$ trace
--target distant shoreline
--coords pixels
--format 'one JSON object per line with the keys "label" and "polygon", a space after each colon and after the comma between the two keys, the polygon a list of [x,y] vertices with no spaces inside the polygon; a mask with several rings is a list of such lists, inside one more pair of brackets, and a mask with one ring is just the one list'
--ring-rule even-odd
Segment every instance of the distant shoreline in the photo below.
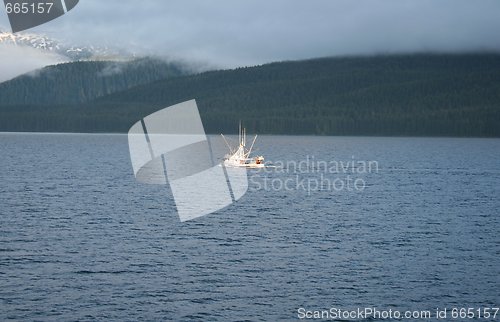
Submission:
{"label": "distant shoreline", "polygon": [[425,54],[330,58],[275,63],[252,67],[192,74],[176,65],[148,59],[119,64],[99,62],[81,62],[48,67],[35,76],[24,76],[0,84],[0,131],[11,132],[104,133],[126,133],[132,125],[142,118],[168,106],[195,99],[206,133],[236,133],[235,125],[242,121],[249,133],[281,135],[435,137],[500,137],[500,54],[464,54]]}
{"label": "distant shoreline", "polygon": [[[445,139],[443,138],[452,139],[500,139],[500,137],[462,136],[412,136],[400,135],[402,136],[395,135],[391,136],[371,135],[332,135],[300,134],[257,134],[261,137],[309,137],[326,138],[330,137],[335,138],[401,138],[416,139],[420,138],[435,139]],[[96,136],[100,135],[105,136],[127,136],[129,133],[117,132],[0,132],[0,135],[68,135],[68,136],[72,135],[76,136],[89,135]],[[207,136],[219,136],[221,133],[206,133]],[[237,136],[237,133],[227,133],[228,136]]]}

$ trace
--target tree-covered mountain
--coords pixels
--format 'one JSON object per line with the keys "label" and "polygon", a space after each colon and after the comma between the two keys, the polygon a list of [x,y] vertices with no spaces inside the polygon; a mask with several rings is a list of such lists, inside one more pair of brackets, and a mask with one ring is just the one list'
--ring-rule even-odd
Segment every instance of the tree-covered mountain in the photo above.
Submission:
{"label": "tree-covered mountain", "polygon": [[105,95],[131,88],[138,85],[149,83],[153,81],[188,74],[181,65],[150,58],[143,58],[130,61],[119,62],[105,61],[81,61],[50,66],[29,74],[26,74],[0,84],[0,106],[15,105],[51,105],[84,103]]}
{"label": "tree-covered mountain", "polygon": [[303,61],[273,63],[261,66],[218,71],[160,80],[102,97],[81,105],[64,105],[45,107],[39,105],[0,107],[0,131],[37,131],[124,132],[140,118],[169,105],[196,98],[206,130],[211,133],[234,132],[240,119],[251,132],[279,134],[362,135],[491,136],[500,137],[500,54],[418,54],[363,57],[326,58]]}

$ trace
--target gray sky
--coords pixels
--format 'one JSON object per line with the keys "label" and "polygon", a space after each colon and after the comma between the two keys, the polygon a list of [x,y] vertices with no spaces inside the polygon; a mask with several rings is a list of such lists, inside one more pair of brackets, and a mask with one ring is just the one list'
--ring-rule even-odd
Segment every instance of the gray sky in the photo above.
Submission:
{"label": "gray sky", "polygon": [[[340,55],[428,51],[447,51],[500,50],[500,0],[465,1],[461,0],[307,0],[212,0],[151,0],[137,1],[115,0],[80,0],[79,5],[64,16],[47,24],[30,30],[30,32],[43,33],[78,44],[82,43],[105,44],[129,48],[141,54],[154,54],[178,59],[193,60],[223,67],[232,67],[257,64],[274,61]],[[6,14],[0,12],[0,26],[8,26]]]}

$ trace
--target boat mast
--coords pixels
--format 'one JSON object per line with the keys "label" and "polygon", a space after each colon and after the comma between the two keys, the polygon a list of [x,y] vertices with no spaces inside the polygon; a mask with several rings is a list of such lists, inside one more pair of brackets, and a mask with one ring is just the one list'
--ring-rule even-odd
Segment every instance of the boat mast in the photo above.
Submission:
{"label": "boat mast", "polygon": [[239,143],[241,147],[242,144],[242,132],[241,119],[239,122]]}

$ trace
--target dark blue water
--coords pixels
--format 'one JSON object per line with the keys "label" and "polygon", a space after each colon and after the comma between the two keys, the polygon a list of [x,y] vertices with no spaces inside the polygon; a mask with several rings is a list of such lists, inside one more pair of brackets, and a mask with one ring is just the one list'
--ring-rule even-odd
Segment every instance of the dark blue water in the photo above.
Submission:
{"label": "dark blue water", "polygon": [[[372,306],[382,309],[413,310],[433,310],[437,307],[491,307],[500,305],[500,140],[489,139],[293,137],[260,137],[259,152],[275,162],[306,159],[310,155],[317,160],[376,160],[380,170],[367,173],[347,173],[365,183],[364,189],[281,189],[277,186],[259,190],[254,184],[242,199],[222,211],[180,224],[169,188],[136,183],[131,170],[126,135],[34,135],[0,134],[0,320],[117,320],[232,321],[239,320],[296,321],[298,309],[323,310],[334,307],[347,309]],[[270,178],[275,184],[287,178],[320,178],[320,172],[298,173],[289,167],[284,171],[250,171],[254,183]],[[345,179],[346,173],[323,173],[324,180]]]}

